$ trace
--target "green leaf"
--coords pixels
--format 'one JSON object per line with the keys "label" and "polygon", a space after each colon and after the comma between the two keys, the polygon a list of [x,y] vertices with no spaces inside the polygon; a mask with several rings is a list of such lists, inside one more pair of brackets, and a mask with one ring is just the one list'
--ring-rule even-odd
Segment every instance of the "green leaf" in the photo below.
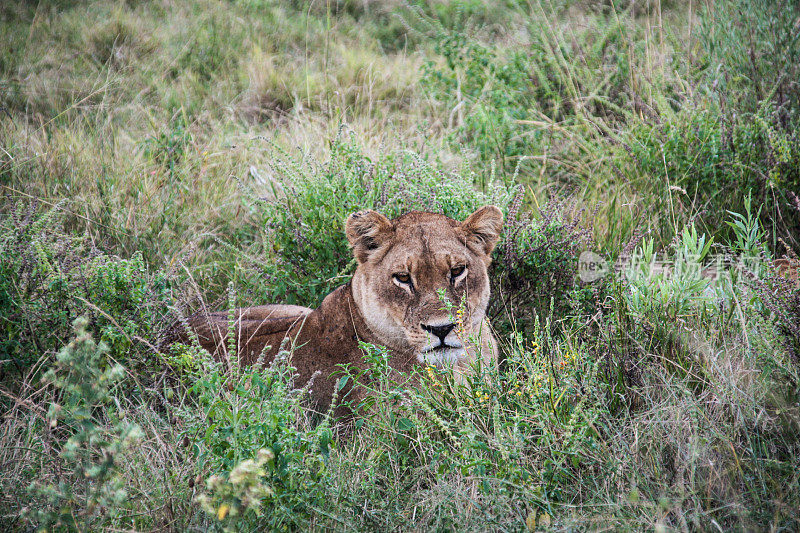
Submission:
{"label": "green leaf", "polygon": [[397,430],[406,432],[412,430],[415,426],[413,422],[409,419],[404,417],[397,420]]}

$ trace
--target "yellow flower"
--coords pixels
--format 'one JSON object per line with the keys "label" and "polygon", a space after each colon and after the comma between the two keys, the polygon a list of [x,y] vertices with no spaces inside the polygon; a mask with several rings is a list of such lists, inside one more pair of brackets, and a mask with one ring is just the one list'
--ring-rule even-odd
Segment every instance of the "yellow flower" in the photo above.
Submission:
{"label": "yellow flower", "polygon": [[217,514],[218,520],[223,520],[227,515],[230,509],[230,505],[226,504],[224,504],[219,507]]}

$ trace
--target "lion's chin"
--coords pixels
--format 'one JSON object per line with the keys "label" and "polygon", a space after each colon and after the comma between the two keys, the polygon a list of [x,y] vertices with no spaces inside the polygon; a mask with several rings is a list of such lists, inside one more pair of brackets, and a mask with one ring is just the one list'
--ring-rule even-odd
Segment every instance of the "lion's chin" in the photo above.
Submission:
{"label": "lion's chin", "polygon": [[417,358],[420,363],[432,365],[439,367],[443,367],[454,366],[466,357],[466,350],[462,347],[443,347],[441,346],[433,349],[429,349],[418,352]]}

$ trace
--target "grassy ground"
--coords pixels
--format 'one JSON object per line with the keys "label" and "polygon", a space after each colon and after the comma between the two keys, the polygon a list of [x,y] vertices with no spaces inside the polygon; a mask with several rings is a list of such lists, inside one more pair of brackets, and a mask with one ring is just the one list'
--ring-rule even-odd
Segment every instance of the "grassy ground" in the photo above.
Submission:
{"label": "grassy ground", "polygon": [[[470,1],[446,2],[100,1],[54,0],[0,5],[0,406],[0,524],[11,530],[371,529],[376,530],[696,529],[795,530],[800,526],[800,288],[795,284],[800,235],[800,12],[793,2],[692,2]],[[167,324],[205,305],[217,309],[272,301],[313,305],[353,272],[341,226],[348,212],[370,207],[392,215],[417,207],[460,217],[486,202],[501,206],[508,220],[493,266],[492,320],[503,340],[504,365],[456,388],[447,374],[423,369],[418,390],[399,389],[385,376],[379,347],[365,350],[374,365],[372,415],[344,432],[329,418],[310,423],[288,363],[231,372],[191,345],[161,355],[154,347]],[[591,284],[578,276],[579,255],[589,249],[618,267]]]}

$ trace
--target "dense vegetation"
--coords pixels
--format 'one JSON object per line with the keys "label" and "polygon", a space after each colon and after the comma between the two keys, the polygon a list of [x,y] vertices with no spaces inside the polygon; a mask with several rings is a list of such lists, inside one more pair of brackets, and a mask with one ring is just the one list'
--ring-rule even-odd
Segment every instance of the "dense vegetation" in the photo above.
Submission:
{"label": "dense vegetation", "polygon": [[[800,242],[800,7],[788,0],[733,0],[726,2],[515,0],[278,2],[270,0],[45,0],[0,3],[0,523],[2,530],[535,530],[539,529],[796,530],[800,528],[800,298],[796,267]],[[342,230],[347,213],[369,207],[391,215],[422,208],[460,218],[486,202],[501,206],[508,220],[494,258],[491,318],[503,344],[503,364],[458,387],[446,372],[422,367],[417,389],[397,387],[388,377],[382,347],[363,347],[372,367],[370,415],[343,429],[330,415],[311,421],[302,403],[309,384],[295,383],[288,353],[266,368],[235,368],[235,362],[215,362],[196,345],[157,350],[165,328],[198,309],[281,302],[314,306],[355,268]],[[586,250],[607,261],[604,276],[586,275]]]}

